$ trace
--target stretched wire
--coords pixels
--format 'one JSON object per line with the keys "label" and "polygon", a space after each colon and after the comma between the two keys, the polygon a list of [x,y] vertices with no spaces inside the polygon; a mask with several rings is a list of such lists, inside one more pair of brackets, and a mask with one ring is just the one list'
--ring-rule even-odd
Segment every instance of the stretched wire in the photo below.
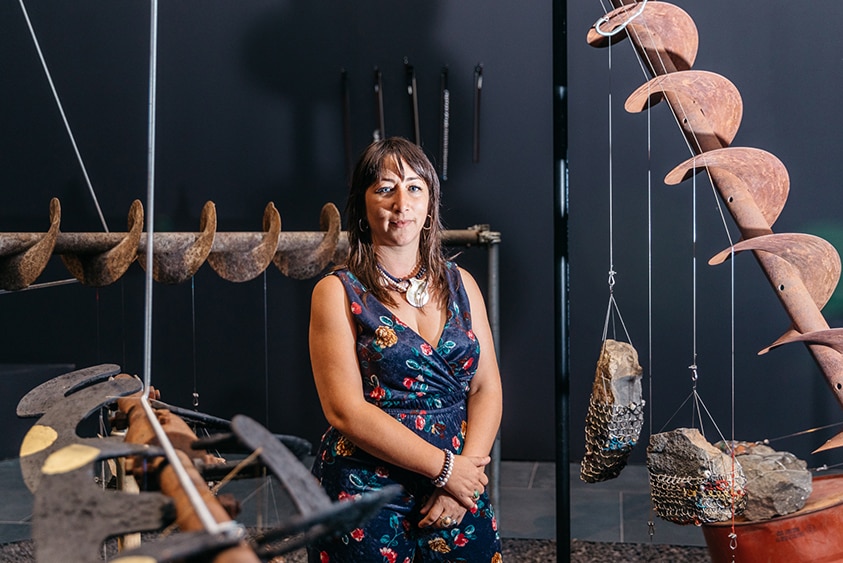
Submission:
{"label": "stretched wire", "polygon": [[[701,407],[706,411],[721,438],[725,442],[723,435],[698,393],[696,388],[697,372],[697,260],[696,252],[697,232],[696,153],[702,149],[693,127],[688,129],[698,150],[693,148],[681,125],[680,115],[687,116],[682,104],[681,98],[677,96],[675,99],[679,106],[678,111],[674,109],[672,104],[668,104],[690,152],[694,155],[693,206],[693,342],[693,384],[693,394],[695,398],[695,409],[699,412],[701,429],[703,422]],[[706,171],[717,208],[731,249],[730,274],[730,369],[731,403],[730,407],[731,443],[735,443],[735,380],[736,376],[735,353],[736,346],[735,297],[735,275],[734,244],[710,170],[706,166]],[[732,527],[730,535],[730,548],[734,551],[737,547],[737,535],[735,527],[735,467],[736,463],[734,448],[730,448],[732,465],[731,477],[732,483]],[[668,72],[660,51],[656,50],[663,74]],[[657,73],[652,61],[647,60],[655,76]],[[652,35],[645,19],[642,26]],[[633,27],[631,29],[638,39],[637,30]],[[643,11],[643,5],[635,16],[636,17]],[[638,61],[646,75],[639,56]],[[648,95],[648,109],[651,96]],[[629,24],[630,19],[623,27]],[[595,28],[600,34],[600,29]]]}
{"label": "stretched wire", "polygon": [[108,227],[97,198],[88,173],[76,141],[53,80],[28,13],[25,6],[24,0],[19,0],[19,3],[47,80],[58,108],[59,112],[68,135],[73,149],[82,171],[86,183],[105,232],[109,232]]}
{"label": "stretched wire", "polygon": [[156,112],[158,4],[157,0],[151,0],[150,9],[149,111],[148,130],[148,176],[146,282],[144,346],[144,390],[140,402],[150,424],[197,516],[205,529],[211,533],[231,532],[235,524],[234,520],[226,524],[217,523],[183,466],[169,438],[157,418],[149,402],[151,387],[152,315],[152,303],[153,285],[152,281],[153,261],[154,200]]}

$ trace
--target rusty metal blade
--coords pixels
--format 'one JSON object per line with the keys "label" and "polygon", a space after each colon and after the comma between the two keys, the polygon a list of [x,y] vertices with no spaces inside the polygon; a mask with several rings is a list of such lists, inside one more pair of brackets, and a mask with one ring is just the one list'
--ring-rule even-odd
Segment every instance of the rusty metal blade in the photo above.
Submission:
{"label": "rusty metal blade", "polygon": [[32,389],[20,399],[16,409],[17,417],[24,418],[41,416],[54,404],[63,398],[81,389],[109,378],[120,373],[120,366],[113,364],[102,364],[69,372],[53,378]]}
{"label": "rusty metal blade", "polygon": [[281,227],[280,216],[272,201],[265,207],[263,219],[263,235],[260,243],[248,251],[242,252],[211,252],[207,260],[213,270],[225,280],[235,282],[244,282],[253,279],[262,273],[271,262],[277,248],[280,237]]}
{"label": "rusty metal blade", "polygon": [[77,433],[77,428],[82,421],[102,406],[115,402],[118,397],[138,392],[142,387],[142,383],[139,379],[126,378],[103,381],[75,392],[52,405],[25,435],[20,448],[20,469],[25,484],[30,491],[36,491],[41,480],[43,463],[51,453],[73,444],[82,445],[94,443],[93,447],[103,449],[109,441],[121,441],[121,438],[82,438]]}
{"label": "rusty metal blade", "polygon": [[330,264],[337,251],[341,229],[341,219],[339,211],[333,203],[326,203],[321,210],[320,219],[320,229],[326,233],[316,250],[300,248],[276,252],[273,262],[283,274],[294,279],[307,279],[315,276]]}
{"label": "rusty metal blade", "polygon": [[44,475],[35,494],[33,510],[33,537],[38,561],[92,561],[98,559],[97,553],[106,538],[120,534],[160,529],[174,519],[171,499],[159,493],[151,492],[132,493],[100,489],[95,481],[95,462],[111,458],[152,453],[147,447],[134,444],[103,441],[90,443],[84,447],[70,446],[56,452],[45,462],[50,471]]}
{"label": "rusty metal blade", "polygon": [[[687,70],[693,67],[698,48],[698,34],[694,21],[686,12],[677,6],[666,2],[649,2],[644,8],[642,13],[612,39],[612,44],[628,36],[634,37],[638,46],[643,50],[646,62],[657,69],[662,69],[666,66],[663,61],[666,58],[673,62],[673,67],[677,70]],[[619,27],[637,12],[640,6],[636,4],[629,4],[606,13],[604,24],[599,25],[601,30],[610,32]],[[605,47],[609,45],[609,39],[592,28],[587,34],[587,42],[593,47]],[[654,74],[664,74],[663,70]]]}
{"label": "rusty metal blade", "polygon": [[[779,233],[756,237],[737,243],[734,247],[735,254],[747,250],[768,252],[780,258],[794,269],[819,309],[825,305],[833,293],[839,280],[841,271],[841,263],[839,255],[833,246],[822,238],[812,235],[800,233]],[[710,265],[721,264],[731,256],[731,249],[725,249],[708,261]]]}
{"label": "rusty metal blade", "polygon": [[137,257],[138,248],[143,228],[143,208],[140,200],[135,200],[131,206],[128,218],[128,231],[123,239],[114,247],[106,251],[94,254],[62,254],[62,260],[69,272],[84,285],[99,287],[105,286],[114,282],[124,274]]}
{"label": "rusty metal blade", "polygon": [[786,343],[791,342],[794,336],[802,334],[791,326],[785,333],[774,342],[772,344],[761,350],[756,354],[763,355],[767,353],[771,350]]}
{"label": "rusty metal blade", "polygon": [[0,289],[12,291],[22,289],[32,284],[45,268],[52,255],[59,231],[61,216],[61,208],[58,198],[53,198],[50,202],[50,228],[36,243],[12,253],[6,254],[0,251]]}
{"label": "rusty metal blade", "polygon": [[[718,175],[718,190],[734,216],[740,216],[742,206],[748,202],[754,202],[767,222],[766,228],[771,227],[780,214],[786,202],[790,186],[788,171],[782,162],[775,156],[770,153],[760,149],[745,147],[727,147],[706,152],[691,158],[674,168],[665,178],[665,184],[674,185],[690,178],[694,174],[705,168],[722,170],[729,173]],[[748,226],[738,218],[736,220],[747,228]]]}
{"label": "rusty metal blade", "polygon": [[809,344],[819,344],[827,346],[833,349],[839,353],[843,354],[843,328],[832,329],[809,332],[802,334],[794,330],[787,333],[765,350],[766,351],[782,345],[794,342],[803,342]]}
{"label": "rusty metal blade", "polygon": [[290,450],[279,441],[275,436],[254,420],[244,415],[236,415],[231,422],[232,430],[243,443],[255,450],[261,449],[260,457],[266,465],[281,482],[287,490],[298,511],[303,514],[309,514],[323,510],[331,505],[331,501],[322,487],[315,478]]}
{"label": "rusty metal blade", "polygon": [[813,451],[814,454],[825,451],[837,448],[843,446],[843,433],[839,433],[830,439],[823,445],[819,448]]}
{"label": "rusty metal blade", "polygon": [[221,533],[214,534],[204,531],[191,531],[169,536],[162,540],[150,542],[134,549],[125,551],[110,559],[111,563],[162,563],[188,561],[217,561],[216,555],[223,549],[237,545],[240,540],[236,535]]}
{"label": "rusty metal blade", "polygon": [[676,101],[671,107],[683,129],[697,139],[696,144],[700,146],[728,146],[734,138],[741,123],[743,105],[739,91],[731,82],[721,75],[706,71],[688,70],[655,77],[634,91],[625,102],[625,109],[631,113],[641,112],[662,100],[667,93],[675,97]]}
{"label": "rusty metal blade", "polygon": [[[256,451],[260,450],[260,458],[285,487],[299,513],[283,522],[276,528],[255,539],[256,543],[263,546],[259,552],[265,560],[271,555],[282,554],[320,537],[350,530],[372,517],[382,506],[397,496],[401,491],[400,485],[391,485],[361,495],[352,502],[332,502],[317,480],[281,442],[263,426],[245,415],[236,415],[232,420],[232,430],[241,442]],[[268,544],[275,539],[288,537],[300,533],[298,538],[288,539],[278,548]]]}
{"label": "rusty metal blade", "polygon": [[[154,239],[153,266],[153,279],[159,283],[177,284],[188,280],[195,274],[205,261],[211,252],[216,232],[217,224],[216,209],[213,202],[209,201],[203,206],[200,218],[200,232],[196,235],[191,237],[167,238],[162,237]],[[138,261],[142,268],[146,269],[146,251],[145,247],[139,251]]]}

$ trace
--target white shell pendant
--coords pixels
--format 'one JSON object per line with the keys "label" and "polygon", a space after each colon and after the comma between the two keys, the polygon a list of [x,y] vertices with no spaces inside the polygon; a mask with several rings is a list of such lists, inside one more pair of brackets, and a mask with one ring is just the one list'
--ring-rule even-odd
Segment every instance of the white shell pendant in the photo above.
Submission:
{"label": "white shell pendant", "polygon": [[408,303],[414,307],[420,308],[428,303],[430,296],[427,290],[428,282],[417,278],[411,278],[407,281],[409,282],[409,287],[405,293],[405,297]]}

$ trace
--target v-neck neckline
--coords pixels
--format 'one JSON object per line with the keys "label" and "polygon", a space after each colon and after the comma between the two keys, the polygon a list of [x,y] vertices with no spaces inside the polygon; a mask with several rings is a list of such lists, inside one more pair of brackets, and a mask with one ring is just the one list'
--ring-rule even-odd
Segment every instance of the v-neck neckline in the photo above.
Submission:
{"label": "v-neck neckline", "polygon": [[454,302],[452,293],[449,287],[447,306],[445,310],[445,320],[440,329],[437,340],[435,345],[423,336],[419,332],[410,325],[405,322],[394,312],[378,300],[376,300],[379,306],[383,308],[393,319],[409,330],[425,343],[431,346],[438,353],[443,341],[444,336],[453,315],[451,310]]}

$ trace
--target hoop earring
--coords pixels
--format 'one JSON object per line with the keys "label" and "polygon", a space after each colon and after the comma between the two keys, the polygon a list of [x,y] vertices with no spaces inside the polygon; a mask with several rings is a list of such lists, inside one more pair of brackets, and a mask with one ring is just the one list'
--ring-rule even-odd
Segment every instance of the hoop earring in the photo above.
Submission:
{"label": "hoop earring", "polygon": [[358,227],[361,232],[366,232],[369,230],[369,226],[367,222],[364,223],[362,218],[358,220]]}
{"label": "hoop earring", "polygon": [[423,225],[423,230],[427,231],[431,230],[432,226],[432,215],[428,214],[427,216],[427,220],[425,223],[426,226]]}

